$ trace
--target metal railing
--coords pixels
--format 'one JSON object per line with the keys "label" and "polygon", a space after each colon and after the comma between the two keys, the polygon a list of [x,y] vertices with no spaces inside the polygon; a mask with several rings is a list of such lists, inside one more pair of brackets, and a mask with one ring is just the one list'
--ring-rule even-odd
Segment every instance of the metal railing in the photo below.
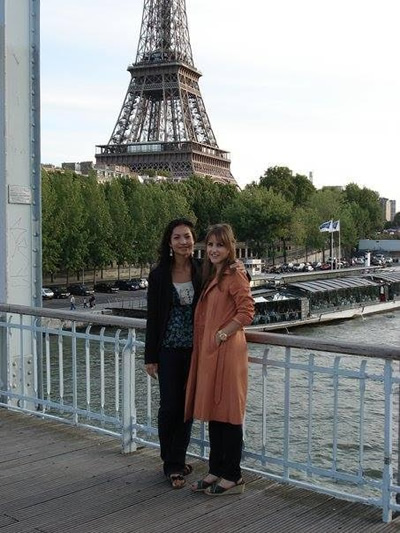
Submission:
{"label": "metal railing", "polygon": [[[400,348],[324,341],[290,335],[248,332],[249,354],[249,390],[245,426],[244,468],[274,480],[299,486],[349,500],[362,502],[382,508],[383,521],[389,522],[394,511],[400,511],[397,501],[400,491],[398,479],[399,443],[399,372]],[[7,364],[6,379],[0,385],[0,405],[43,417],[56,418],[75,425],[88,427],[120,438],[123,452],[133,452],[137,445],[158,446],[157,431],[158,385],[145,374],[142,358],[145,321],[84,313],[33,308],[0,304],[0,335],[6,336]],[[194,423],[190,454],[206,459],[209,445],[205,424]]]}

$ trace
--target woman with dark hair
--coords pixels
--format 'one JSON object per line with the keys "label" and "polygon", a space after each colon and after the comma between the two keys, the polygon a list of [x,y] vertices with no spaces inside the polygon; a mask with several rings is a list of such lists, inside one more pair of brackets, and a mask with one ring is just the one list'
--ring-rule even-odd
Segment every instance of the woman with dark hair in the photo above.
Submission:
{"label": "woman with dark hair", "polygon": [[185,456],[190,439],[191,421],[184,422],[185,387],[189,370],[193,339],[193,313],[201,288],[201,277],[200,266],[193,258],[195,238],[194,225],[189,219],[179,218],[170,222],[164,232],[159,251],[159,259],[156,268],[151,271],[149,276],[145,354],[146,372],[155,379],[158,375],[160,394],[160,403],[158,417],[158,428],[161,456],[164,472],[172,487],[178,489],[185,485],[184,476],[192,471],[191,465],[185,464]]}
{"label": "woman with dark hair", "polygon": [[205,477],[191,486],[192,490],[214,496],[241,493],[245,489],[240,467],[243,437],[242,427],[245,410],[247,390],[247,345],[243,328],[251,323],[254,315],[254,302],[247,277],[242,271],[229,269],[230,265],[235,261],[235,240],[231,227],[226,224],[218,224],[210,228],[206,238],[206,255],[203,265],[203,282],[202,291],[195,311],[193,349],[186,394],[185,421],[196,419],[209,422],[210,453],[209,458],[209,472]]}

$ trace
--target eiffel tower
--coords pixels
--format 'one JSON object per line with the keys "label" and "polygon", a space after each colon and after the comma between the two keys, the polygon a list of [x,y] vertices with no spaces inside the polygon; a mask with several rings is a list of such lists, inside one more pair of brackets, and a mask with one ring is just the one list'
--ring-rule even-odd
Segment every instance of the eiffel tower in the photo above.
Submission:
{"label": "eiffel tower", "polygon": [[202,74],[194,67],[188,27],[185,0],[144,0],[143,14],[136,60],[128,69],[131,79],[120,113],[108,144],[96,146],[96,164],[126,165],[139,174],[145,170],[167,171],[173,179],[187,178],[192,175],[209,176],[215,181],[237,184],[230,171],[230,157],[228,152],[219,149],[201,94],[198,81]]}

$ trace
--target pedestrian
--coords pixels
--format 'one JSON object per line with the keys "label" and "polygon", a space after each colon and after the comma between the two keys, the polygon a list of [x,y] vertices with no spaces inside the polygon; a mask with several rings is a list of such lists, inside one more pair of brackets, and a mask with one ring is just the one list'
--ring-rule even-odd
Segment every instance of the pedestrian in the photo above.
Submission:
{"label": "pedestrian", "polygon": [[166,227],[161,241],[157,266],[150,273],[148,283],[147,306],[147,320],[145,350],[145,358],[146,372],[153,378],[158,378],[160,393],[160,402],[158,416],[158,430],[160,445],[160,451],[164,473],[173,488],[180,489],[185,485],[184,477],[192,471],[191,465],[185,463],[186,453],[189,442],[192,422],[184,420],[185,387],[191,358],[193,331],[193,312],[200,292],[201,282],[201,274],[200,265],[193,258],[195,238],[194,225],[189,219],[180,218],[171,221]]}
{"label": "pedestrian", "polygon": [[70,300],[70,310],[75,310],[76,308],[75,299],[74,295],[71,295]]}
{"label": "pedestrian", "polygon": [[247,277],[243,272],[228,268],[235,260],[235,240],[231,227],[226,224],[218,224],[210,228],[206,238],[206,255],[203,267],[203,288],[195,311],[193,349],[186,393],[185,421],[196,419],[208,422],[210,449],[208,474],[191,486],[193,491],[215,496],[240,493],[245,489],[240,466],[243,441],[243,422],[246,404],[248,363],[247,344],[243,327],[251,324],[254,314],[254,302]]}
{"label": "pedestrian", "polygon": [[95,306],[96,300],[94,295],[91,295],[89,299],[89,303],[91,309],[92,308]]}
{"label": "pedestrian", "polygon": [[83,308],[88,308],[87,298],[85,296],[83,299]]}

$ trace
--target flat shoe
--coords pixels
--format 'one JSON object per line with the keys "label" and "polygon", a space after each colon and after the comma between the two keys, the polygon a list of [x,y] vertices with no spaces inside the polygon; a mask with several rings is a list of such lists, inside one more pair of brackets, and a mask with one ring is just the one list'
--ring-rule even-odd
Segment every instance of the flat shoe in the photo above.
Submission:
{"label": "flat shoe", "polygon": [[213,484],[206,489],[204,493],[211,496],[216,496],[229,495],[242,494],[245,489],[245,483],[242,478],[236,484],[229,488],[225,488],[217,484]]}
{"label": "flat shoe", "polygon": [[217,481],[209,482],[208,482],[203,479],[202,479],[200,480],[199,480],[192,485],[191,486],[191,490],[194,492],[203,492],[212,487],[216,482]]}
{"label": "flat shoe", "polygon": [[193,466],[190,464],[185,464],[182,474],[184,476],[186,476],[192,473],[193,471]]}
{"label": "flat shoe", "polygon": [[170,484],[173,489],[180,489],[184,487],[186,483],[186,482],[182,474],[171,474],[167,476],[167,478]]}

